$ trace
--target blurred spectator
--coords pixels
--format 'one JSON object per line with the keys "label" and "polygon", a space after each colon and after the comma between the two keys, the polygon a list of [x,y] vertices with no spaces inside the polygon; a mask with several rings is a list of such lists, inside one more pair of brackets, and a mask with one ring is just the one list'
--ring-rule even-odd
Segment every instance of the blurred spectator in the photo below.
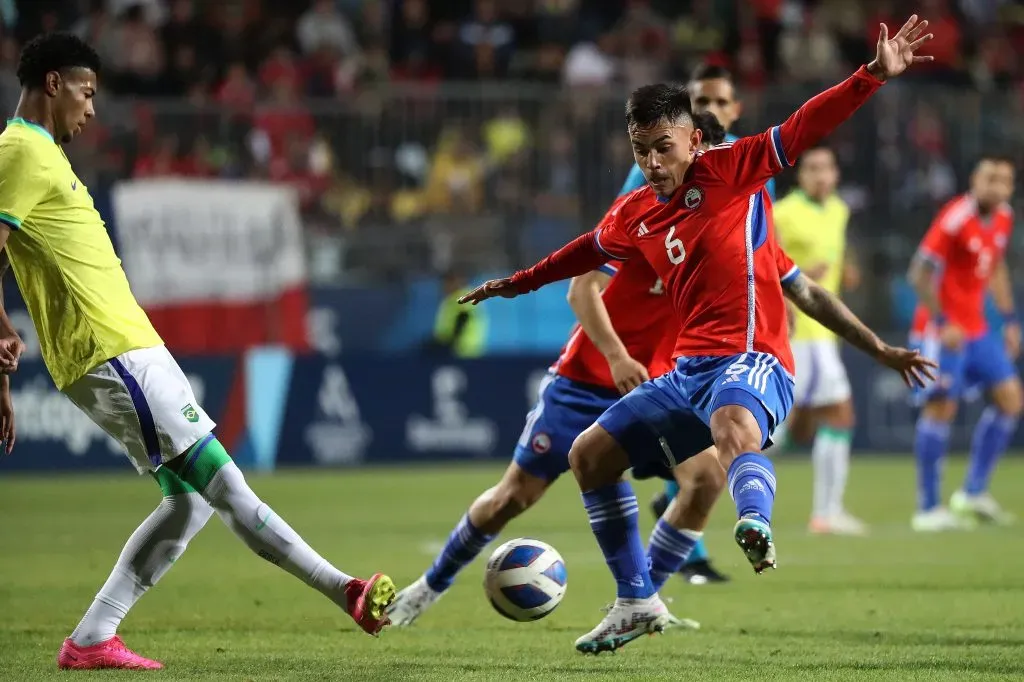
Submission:
{"label": "blurred spectator", "polygon": [[492,164],[501,164],[512,156],[525,150],[530,141],[530,134],[528,126],[513,105],[505,105],[498,114],[485,123],[482,130],[482,136],[487,149],[488,156]]}
{"label": "blurred spectator", "polygon": [[302,15],[296,27],[296,36],[303,53],[310,54],[326,47],[341,55],[350,56],[358,53],[359,48],[354,31],[348,21],[335,6],[333,0],[314,0],[311,8]]}
{"label": "blurred spectator", "polygon": [[507,73],[515,41],[515,34],[512,26],[499,18],[496,0],[475,0],[473,15],[459,26],[453,53],[452,74],[468,78],[503,78]]}
{"label": "blurred spectator", "polygon": [[617,76],[618,66],[615,60],[606,50],[614,45],[614,35],[604,35],[597,44],[589,42],[582,42],[575,45],[566,56],[563,66],[563,79],[565,84],[571,87],[601,87],[609,84]]}
{"label": "blurred spectator", "polygon": [[432,162],[425,189],[427,204],[433,212],[445,214],[464,213],[472,214],[480,211],[483,206],[486,165],[475,147],[462,130],[456,129],[449,129],[442,134]]}
{"label": "blurred spectator", "polygon": [[165,63],[163,49],[154,28],[146,22],[142,4],[132,4],[118,17],[113,40],[115,46],[110,67],[114,73],[116,86],[119,91],[147,94],[157,94],[159,90],[159,79],[163,72]]}

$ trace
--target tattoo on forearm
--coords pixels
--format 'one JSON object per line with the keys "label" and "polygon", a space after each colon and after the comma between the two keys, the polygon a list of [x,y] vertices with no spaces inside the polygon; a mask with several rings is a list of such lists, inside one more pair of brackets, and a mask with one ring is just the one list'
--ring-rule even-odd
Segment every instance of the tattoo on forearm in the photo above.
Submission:
{"label": "tattoo on forearm", "polygon": [[843,304],[841,300],[802,274],[786,287],[787,297],[803,312],[823,325],[857,348],[872,356],[876,355],[882,346],[881,340],[853,313]]}
{"label": "tattoo on forearm", "polygon": [[918,255],[912,262],[908,278],[920,301],[934,316],[940,315],[941,311],[936,284],[936,267],[932,262]]}

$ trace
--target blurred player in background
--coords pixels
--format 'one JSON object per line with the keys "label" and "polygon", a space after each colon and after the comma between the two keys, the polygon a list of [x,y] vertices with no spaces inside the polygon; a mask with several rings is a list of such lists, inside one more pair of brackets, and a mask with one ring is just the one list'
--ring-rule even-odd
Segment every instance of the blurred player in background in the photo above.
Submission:
{"label": "blurred player in background", "polygon": [[851,343],[898,372],[908,384],[925,382],[932,364],[915,351],[887,346],[834,296],[802,275],[777,245],[765,203],[764,183],[818,142],[867,101],[888,78],[899,75],[914,63],[932,60],[913,53],[932,37],[914,14],[892,38],[881,24],[875,60],[841,83],[811,99],[783,123],[759,135],[701,151],[687,90],[662,83],[634,90],[626,106],[627,127],[636,161],[640,163],[649,186],[630,194],[597,230],[579,237],[530,268],[481,285],[463,300],[476,304],[491,297],[513,298],[558,280],[580,275],[612,259],[644,258],[657,272],[682,323],[675,349],[676,368],[626,394],[575,440],[568,456],[595,536],[615,581],[617,599],[596,628],[575,640],[576,650],[587,653],[615,650],[645,634],[662,630],[672,619],[657,592],[639,534],[638,504],[631,484],[622,477],[629,468],[640,478],[671,469],[714,444],[736,506],[735,540],[757,574],[776,565],[776,553],[771,522],[776,486],[772,462],[761,452],[791,407],[793,362],[789,344],[784,296],[817,315]]}
{"label": "blurred player in background", "polygon": [[[691,97],[693,111],[698,114],[705,112],[711,113],[726,130],[725,141],[730,142],[739,139],[728,132],[742,114],[742,104],[738,97],[731,72],[722,66],[704,64],[695,69],[688,87]],[[690,583],[695,585],[728,581],[727,577],[715,569],[711,563],[704,542],[700,541],[681,570],[682,577]],[[671,481],[666,483],[664,492],[660,493],[652,500],[651,507],[655,517],[662,517],[670,501],[679,493],[679,483]],[[644,186],[647,182],[639,165],[635,163],[631,170],[621,191],[620,196]],[[770,200],[775,200],[774,178],[770,178],[765,184]]]}
{"label": "blurred player in background", "polygon": [[[448,590],[459,571],[475,559],[507,524],[538,502],[550,485],[569,469],[568,453],[574,439],[622,396],[648,380],[672,369],[672,353],[680,325],[673,309],[665,302],[663,284],[645,260],[637,259],[626,263],[610,262],[571,281],[568,300],[578,321],[566,344],[540,388],[538,402],[529,414],[512,462],[497,485],[483,492],[471,505],[426,573],[399,593],[388,614],[396,626],[410,625]],[[675,567],[700,539],[706,517],[694,520],[681,508],[673,508],[672,523],[660,519],[651,538],[650,549],[653,571],[668,563]],[[686,464],[687,476],[697,482],[688,495],[717,497],[725,483],[724,473],[711,452]],[[725,129],[709,114],[696,121],[711,145],[722,141]],[[611,207],[605,220],[614,215],[626,198],[621,196]],[[695,621],[679,620],[674,624],[697,628]],[[670,574],[662,573],[661,582]]]}
{"label": "blurred player in background", "polygon": [[[374,635],[387,623],[384,608],[395,595],[390,579],[379,574],[365,582],[342,573],[314,551],[249,488],[241,472],[212,432],[215,425],[200,407],[187,380],[133,296],[100,215],[62,150],[93,118],[100,63],[96,52],[74,35],[57,33],[39,36],[24,45],[17,72],[22,89],[17,111],[0,138],[0,248],[4,246],[40,341],[42,357],[58,389],[123,446],[138,472],[151,474],[163,492],[163,500],[128,540],[110,575],[74,632],[62,645],[57,661],[59,668],[157,669],[163,665],[131,652],[116,633],[121,622],[138,599],[168,571],[215,511],[232,531],[257,555],[294,575],[349,613],[362,629]],[[0,307],[0,355],[24,348]]]}
{"label": "blurred player in background", "polygon": [[[835,334],[803,313],[796,311],[791,341],[796,367],[793,410],[787,420],[789,437],[803,441],[812,434],[813,498],[810,527],[814,533],[863,534],[866,529],[864,524],[845,510],[843,500],[848,474],[854,414],[850,385]],[[839,170],[833,150],[821,145],[803,153],[797,165],[798,187],[775,205],[774,216],[779,242],[804,274],[837,296],[844,283],[852,285],[856,276],[847,258],[846,237],[849,209],[837,193]]]}
{"label": "blurred player in background", "polygon": [[[918,509],[911,522],[915,531],[939,531],[972,525],[976,520],[1007,524],[1013,518],[988,494],[990,479],[998,461],[1007,448],[1024,405],[1021,382],[1013,362],[1020,352],[1021,328],[1015,310],[1010,273],[1005,256],[1013,224],[1013,213],[1008,203],[1014,189],[1015,171],[1012,159],[988,155],[979,160],[971,176],[969,192],[948,202],[938,213],[921,244],[907,276],[921,299],[913,323],[911,340],[940,363],[940,380],[917,396],[923,404],[916,432],[915,451],[918,468]],[[976,388],[985,391],[990,402],[974,429],[966,478],[961,489],[952,495],[949,509],[941,505],[941,473],[952,422],[961,399]],[[987,327],[984,301],[989,290],[1003,321],[1002,339]]]}

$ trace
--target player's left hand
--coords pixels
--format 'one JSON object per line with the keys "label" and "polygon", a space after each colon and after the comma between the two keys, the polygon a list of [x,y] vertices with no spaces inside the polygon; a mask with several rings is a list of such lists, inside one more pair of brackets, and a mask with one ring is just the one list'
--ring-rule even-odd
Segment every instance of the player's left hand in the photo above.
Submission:
{"label": "player's left hand", "polygon": [[931,33],[921,35],[928,25],[928,20],[919,21],[918,16],[914,13],[897,33],[890,38],[885,23],[880,24],[880,31],[876,48],[876,56],[874,61],[868,65],[868,70],[875,76],[883,81],[901,74],[913,64],[933,61],[934,57],[915,54],[923,45],[934,37]]}
{"label": "player's left hand", "polygon": [[894,346],[884,345],[877,356],[878,361],[900,373],[905,383],[910,387],[924,387],[927,382],[935,379],[933,371],[939,367],[935,362],[926,358],[918,351]]}
{"label": "player's left hand", "polygon": [[26,347],[26,346],[14,330],[0,334],[0,373],[7,374],[17,371],[20,358]]}
{"label": "player's left hand", "polygon": [[1006,350],[1011,360],[1015,360],[1019,357],[1021,350],[1022,336],[1022,332],[1020,324],[1016,322],[1007,322],[1003,328],[1003,337]]}
{"label": "player's left hand", "polygon": [[513,298],[519,295],[517,290],[513,287],[511,278],[507,277],[488,281],[458,299],[459,304],[471,303],[475,305],[487,299],[496,297]]}

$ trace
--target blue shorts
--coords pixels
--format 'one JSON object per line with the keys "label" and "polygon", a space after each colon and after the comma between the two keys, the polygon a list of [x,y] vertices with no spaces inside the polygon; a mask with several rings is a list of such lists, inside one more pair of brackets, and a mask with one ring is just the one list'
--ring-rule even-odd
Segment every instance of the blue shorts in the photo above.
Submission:
{"label": "blue shorts", "polygon": [[932,400],[974,398],[979,392],[987,390],[1015,376],[1017,371],[1006,351],[1001,335],[995,332],[989,332],[984,336],[968,341],[959,349],[950,349],[942,346],[937,337],[931,336],[912,340],[910,346],[939,364],[938,378],[923,388],[915,387],[913,397],[918,404]]}
{"label": "blue shorts", "polygon": [[786,417],[793,404],[793,379],[772,354],[753,352],[730,356],[682,357],[672,372],[645,383],[619,400],[598,419],[598,423],[611,434],[629,455],[635,478],[670,477],[673,467],[713,445],[709,420],[714,411],[725,405],[739,405],[747,408],[759,423],[762,435],[762,447],[770,444],[772,432]]}
{"label": "blue shorts", "polygon": [[577,436],[597,421],[598,417],[621,397],[617,392],[579,383],[557,375],[549,375],[541,384],[537,403],[528,415],[525,427],[516,447],[513,461],[528,473],[552,482],[569,469],[569,450]]}

